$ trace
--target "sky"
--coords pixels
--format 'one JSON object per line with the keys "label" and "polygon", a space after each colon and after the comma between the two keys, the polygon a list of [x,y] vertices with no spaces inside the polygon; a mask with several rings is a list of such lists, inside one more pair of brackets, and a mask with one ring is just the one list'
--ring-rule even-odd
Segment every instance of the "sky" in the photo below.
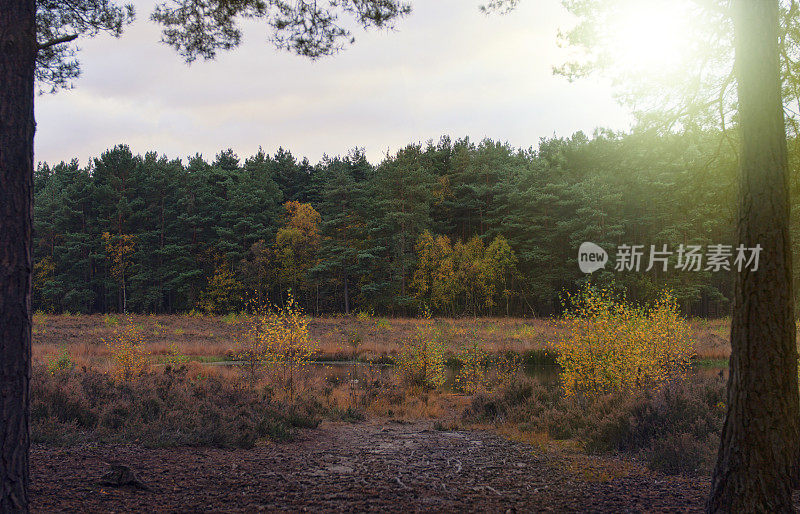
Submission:
{"label": "sky", "polygon": [[573,21],[557,0],[528,0],[510,14],[486,16],[477,9],[482,0],[416,0],[413,13],[390,31],[355,32],[356,44],[335,55],[315,62],[272,48],[265,23],[256,21],[244,23],[242,44],[235,50],[219,53],[215,60],[185,64],[172,49],[160,43],[159,26],[148,20],[154,1],[135,0],[137,19],[118,40],[108,36],[78,40],[83,73],[72,90],[39,96],[36,101],[36,160],[53,163],[78,157],[82,165],[117,144],[128,144],[134,153],[154,152],[181,159],[200,153],[208,160],[229,147],[244,159],[262,148],[270,154],[282,147],[316,162],[324,155],[341,155],[358,146],[373,163],[413,142],[436,140],[442,135],[499,140],[521,148],[535,147],[541,137],[568,136],[581,129],[589,135],[598,126],[621,130],[631,127],[629,111],[616,102],[607,83],[598,76],[571,82],[552,74],[552,67],[566,61],[570,50],[557,47],[557,30],[568,28]]}

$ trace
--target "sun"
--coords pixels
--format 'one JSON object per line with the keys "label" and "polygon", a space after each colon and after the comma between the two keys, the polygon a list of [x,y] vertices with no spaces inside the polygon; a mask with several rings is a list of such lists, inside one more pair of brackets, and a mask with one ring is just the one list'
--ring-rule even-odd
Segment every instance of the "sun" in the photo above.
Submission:
{"label": "sun", "polygon": [[607,29],[610,56],[616,64],[629,70],[650,73],[668,73],[676,70],[686,58],[689,48],[691,20],[686,2],[675,1],[669,2],[658,0],[625,1],[622,9],[618,10],[613,18],[608,20]]}

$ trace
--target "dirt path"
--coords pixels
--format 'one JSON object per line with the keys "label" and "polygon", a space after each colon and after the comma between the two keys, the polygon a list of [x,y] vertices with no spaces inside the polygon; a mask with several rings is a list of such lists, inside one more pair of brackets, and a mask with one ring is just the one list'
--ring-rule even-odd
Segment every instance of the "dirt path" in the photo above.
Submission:
{"label": "dirt path", "polygon": [[[100,445],[65,449],[35,446],[32,451],[32,509],[36,512],[152,512],[363,511],[489,511],[674,512],[701,511],[709,482],[653,474],[630,462],[551,451],[504,439],[486,431],[437,432],[429,421],[409,424],[368,422],[359,424],[326,423],[292,443],[264,445],[250,450],[226,450],[203,448],[146,449],[136,446]],[[128,465],[153,491],[99,486],[100,476],[114,463]]]}

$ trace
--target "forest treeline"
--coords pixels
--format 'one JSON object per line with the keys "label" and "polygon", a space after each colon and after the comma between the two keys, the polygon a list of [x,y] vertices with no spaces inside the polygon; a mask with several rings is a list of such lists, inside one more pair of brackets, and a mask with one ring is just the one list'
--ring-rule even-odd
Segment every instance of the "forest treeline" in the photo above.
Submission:
{"label": "forest treeline", "polygon": [[[367,311],[377,314],[409,315],[427,311],[441,315],[548,315],[560,310],[560,292],[576,289],[587,278],[577,267],[577,248],[584,241],[596,242],[613,255],[619,244],[733,244],[733,214],[735,210],[736,157],[725,137],[704,132],[663,135],[596,132],[591,138],[579,132],[570,137],[543,139],[537,147],[524,150],[490,140],[477,143],[464,139],[411,144],[374,166],[360,149],[313,164],[282,149],[241,159],[228,149],[209,162],[198,154],[185,163],[151,153],[135,156],[125,144],[107,151],[83,169],[77,160],[56,165],[40,164],[35,175],[35,253],[34,308],[46,311],[95,312],[120,311],[167,313],[192,311],[225,312],[242,310],[247,297],[280,304],[289,290],[308,313]],[[727,315],[733,280],[730,272],[680,271],[616,272],[611,268],[592,274],[593,282],[613,282],[635,300],[647,300],[664,287],[672,288],[686,314]]]}

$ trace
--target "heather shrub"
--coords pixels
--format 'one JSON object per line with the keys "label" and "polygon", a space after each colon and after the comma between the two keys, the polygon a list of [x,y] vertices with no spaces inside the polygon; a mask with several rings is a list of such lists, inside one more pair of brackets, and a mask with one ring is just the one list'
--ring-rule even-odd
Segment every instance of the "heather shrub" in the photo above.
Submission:
{"label": "heather shrub", "polygon": [[566,396],[592,397],[615,392],[625,392],[654,387],[674,377],[685,374],[690,365],[690,360],[694,352],[688,324],[681,316],[675,298],[668,292],[663,292],[650,308],[635,306],[615,297],[607,290],[598,289],[587,285],[577,294],[567,296],[571,307],[560,321],[564,334],[550,344],[551,348],[557,355],[557,362],[561,368],[560,376]]}
{"label": "heather shrub", "polygon": [[91,441],[137,442],[152,447],[182,445],[228,447],[251,447],[261,438],[280,439],[291,437],[297,428],[315,427],[325,413],[321,404],[314,399],[299,396],[290,402],[276,401],[268,389],[260,390],[239,387],[235,384],[212,377],[191,380],[186,369],[138,375],[122,383],[107,375],[92,371],[51,374],[36,366],[33,375],[32,388],[31,429],[33,441],[60,444]]}
{"label": "heather shrub", "polygon": [[580,429],[585,426],[585,415],[573,400],[567,399],[559,389],[551,387],[545,387],[536,382],[522,381],[517,380],[489,394],[476,395],[462,416],[465,421],[473,421],[483,423],[510,423],[519,425],[522,429],[532,432],[548,433],[553,439],[565,439],[577,436]]}
{"label": "heather shrub", "polygon": [[689,433],[676,433],[672,432],[653,441],[652,445],[643,452],[643,456],[650,468],[668,474],[697,474],[708,475],[713,468],[719,445],[719,435],[715,433],[701,439]]}
{"label": "heather shrub", "polygon": [[652,468],[667,472],[678,472],[709,471],[712,466],[724,417],[724,385],[720,379],[697,379],[690,381],[676,380],[665,383],[655,390],[647,390],[623,399],[606,398],[593,405],[589,412],[597,422],[588,424],[582,435],[587,450],[597,452],[608,451],[639,452]]}
{"label": "heather shrub", "polygon": [[707,473],[711,468],[715,457],[724,416],[724,382],[718,378],[691,377],[690,379],[676,379],[663,383],[654,389],[631,392],[616,392],[598,396],[587,402],[577,397],[566,395],[560,388],[543,386],[537,383],[515,383],[490,395],[477,394],[462,416],[466,422],[512,423],[524,431],[547,434],[552,439],[576,439],[589,453],[626,453],[643,459],[652,469],[668,473]]}

